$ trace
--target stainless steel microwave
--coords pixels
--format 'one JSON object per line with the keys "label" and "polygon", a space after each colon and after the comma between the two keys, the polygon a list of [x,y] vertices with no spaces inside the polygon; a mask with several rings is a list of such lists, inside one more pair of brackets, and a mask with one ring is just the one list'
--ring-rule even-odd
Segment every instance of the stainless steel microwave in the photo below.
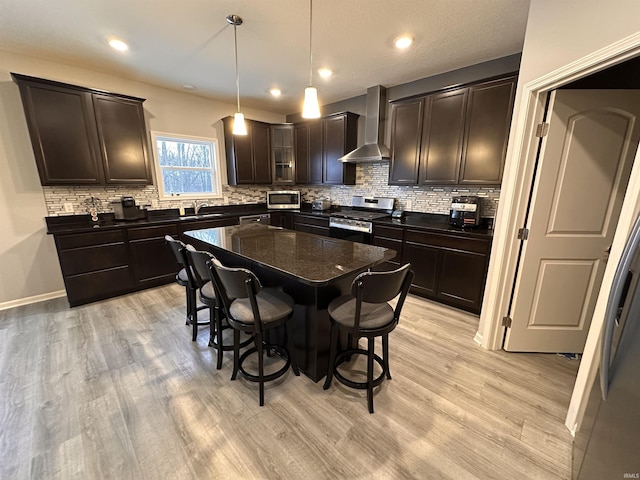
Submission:
{"label": "stainless steel microwave", "polygon": [[299,209],[301,204],[301,195],[299,191],[270,191],[266,193],[266,201],[268,209]]}

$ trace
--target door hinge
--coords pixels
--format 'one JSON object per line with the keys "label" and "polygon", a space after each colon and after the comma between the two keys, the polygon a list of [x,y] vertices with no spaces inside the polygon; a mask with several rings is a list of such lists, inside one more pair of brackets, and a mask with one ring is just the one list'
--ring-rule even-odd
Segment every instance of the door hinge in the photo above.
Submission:
{"label": "door hinge", "polygon": [[536,137],[541,138],[547,135],[549,128],[549,123],[544,122],[537,124],[536,133]]}
{"label": "door hinge", "polygon": [[520,228],[518,231],[518,233],[517,238],[521,240],[528,240],[529,230],[528,228]]}
{"label": "door hinge", "polygon": [[504,316],[502,319],[502,326],[505,327],[510,328],[512,324],[512,318],[509,316]]}

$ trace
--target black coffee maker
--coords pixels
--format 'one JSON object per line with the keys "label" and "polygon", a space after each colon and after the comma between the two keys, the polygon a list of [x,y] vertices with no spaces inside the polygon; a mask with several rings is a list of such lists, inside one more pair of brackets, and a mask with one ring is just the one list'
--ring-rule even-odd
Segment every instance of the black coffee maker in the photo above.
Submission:
{"label": "black coffee maker", "polygon": [[453,197],[450,212],[450,217],[449,221],[450,225],[463,228],[471,228],[480,226],[481,222],[480,209],[480,199],[476,196],[461,196],[459,197]]}
{"label": "black coffee maker", "polygon": [[136,204],[135,199],[131,196],[123,196],[120,201],[116,201],[111,203],[114,213],[114,218],[117,220],[136,220],[145,218],[146,214],[146,210],[139,208]]}

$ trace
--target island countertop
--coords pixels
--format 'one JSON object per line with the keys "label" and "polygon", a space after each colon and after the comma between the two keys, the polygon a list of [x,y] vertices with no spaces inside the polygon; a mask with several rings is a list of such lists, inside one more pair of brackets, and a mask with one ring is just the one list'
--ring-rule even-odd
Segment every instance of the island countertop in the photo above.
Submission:
{"label": "island countertop", "polygon": [[186,236],[232,253],[295,278],[299,281],[311,286],[322,286],[357,271],[362,271],[393,258],[396,252],[392,249],[335,239],[258,223],[212,228],[185,232]]}

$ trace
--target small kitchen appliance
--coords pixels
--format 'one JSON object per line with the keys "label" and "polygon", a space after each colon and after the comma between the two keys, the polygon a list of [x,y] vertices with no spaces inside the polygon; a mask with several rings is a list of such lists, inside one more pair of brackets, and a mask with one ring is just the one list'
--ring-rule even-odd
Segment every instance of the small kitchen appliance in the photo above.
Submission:
{"label": "small kitchen appliance", "polygon": [[321,211],[328,210],[331,208],[331,201],[327,199],[317,199],[312,201],[312,210],[317,210]]}
{"label": "small kitchen appliance", "polygon": [[301,195],[299,191],[268,191],[266,194],[267,209],[300,209],[301,201]]}
{"label": "small kitchen appliance", "polygon": [[449,224],[453,226],[464,228],[471,228],[480,226],[481,222],[480,211],[480,199],[476,196],[462,196],[458,197],[453,197],[450,212]]}
{"label": "small kitchen appliance", "polygon": [[117,220],[136,220],[145,218],[147,210],[141,209],[137,206],[133,197],[129,196],[123,196],[120,201],[110,202],[114,212],[114,218]]}

